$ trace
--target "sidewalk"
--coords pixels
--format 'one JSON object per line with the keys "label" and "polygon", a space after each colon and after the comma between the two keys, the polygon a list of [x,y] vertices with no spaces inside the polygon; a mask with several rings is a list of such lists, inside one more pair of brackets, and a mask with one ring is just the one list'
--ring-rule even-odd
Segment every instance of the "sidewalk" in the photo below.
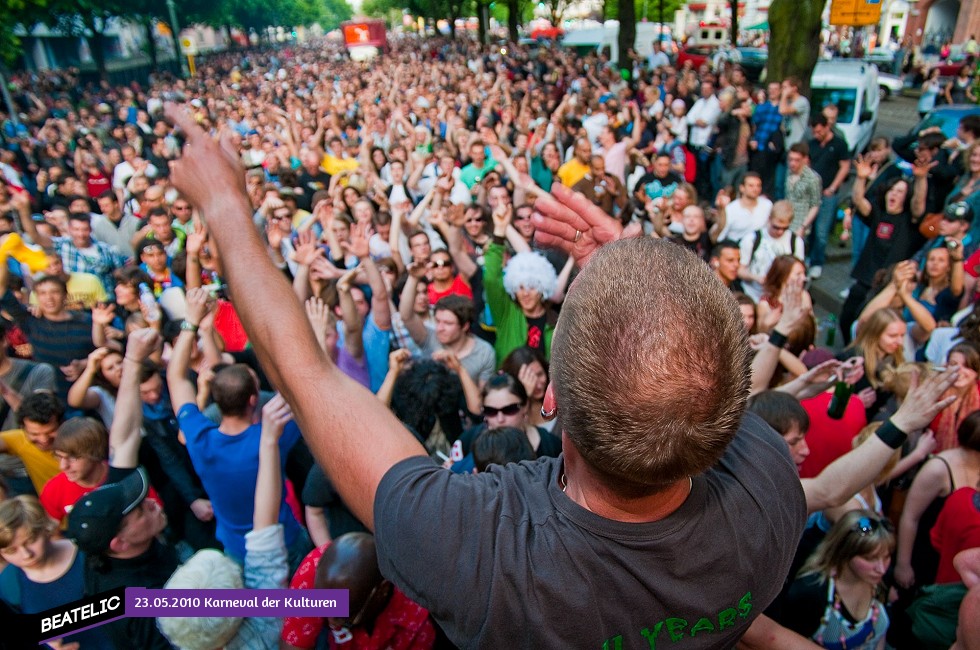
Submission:
{"label": "sidewalk", "polygon": [[[814,303],[814,310],[818,325],[830,314],[838,316],[846,298],[840,296],[841,291],[850,287],[852,283],[850,276],[851,266],[851,245],[849,240],[844,247],[836,237],[832,237],[827,247],[826,254],[826,260],[821,277],[811,281],[809,291]],[[834,350],[842,349],[840,331],[835,336]],[[826,340],[817,340],[815,344],[822,347],[826,345]]]}

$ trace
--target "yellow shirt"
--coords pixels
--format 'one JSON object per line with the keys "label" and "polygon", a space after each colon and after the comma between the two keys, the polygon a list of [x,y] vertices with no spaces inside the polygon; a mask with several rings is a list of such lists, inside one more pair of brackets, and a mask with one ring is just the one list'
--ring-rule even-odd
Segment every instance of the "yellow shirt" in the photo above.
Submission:
{"label": "yellow shirt", "polygon": [[0,432],[0,438],[6,446],[6,451],[20,458],[24,465],[37,493],[40,494],[47,482],[60,472],[59,462],[52,452],[43,451],[30,442],[23,430],[18,429]]}
{"label": "yellow shirt", "polygon": [[[80,272],[75,272],[70,274],[67,284],[68,293],[67,308],[71,310],[90,310],[98,303],[104,303],[108,301],[108,295],[102,283],[95,274]],[[29,300],[30,305],[37,305],[37,298],[36,293],[32,291]]]}
{"label": "yellow shirt", "polygon": [[558,170],[557,175],[562,184],[570,188],[580,181],[590,170],[590,165],[582,163],[575,157],[562,165]]}
{"label": "yellow shirt", "polygon": [[357,159],[346,158],[339,158],[330,154],[326,154],[321,162],[321,169],[333,176],[342,171],[354,171],[359,167],[359,163]]}

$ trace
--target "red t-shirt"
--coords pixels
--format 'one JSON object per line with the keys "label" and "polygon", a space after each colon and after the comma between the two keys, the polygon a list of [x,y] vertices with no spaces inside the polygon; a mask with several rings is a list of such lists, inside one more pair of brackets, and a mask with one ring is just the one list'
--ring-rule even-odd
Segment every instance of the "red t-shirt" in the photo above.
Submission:
{"label": "red t-shirt", "polygon": [[[335,631],[329,634],[329,645],[332,650],[422,650],[432,648],[435,640],[435,630],[429,619],[427,610],[409,599],[396,588],[387,606],[378,616],[370,634],[363,628]],[[281,636],[282,640],[298,648],[314,648],[325,623],[325,619],[316,617],[290,617],[285,619]],[[290,589],[313,589],[317,566],[328,543],[312,551],[306,556],[291,580]]]}
{"label": "red t-shirt", "polygon": [[[42,505],[49,515],[59,522],[64,520],[75,504],[81,497],[93,491],[100,486],[86,487],[70,481],[63,471],[51,479],[44,487],[39,498]],[[151,485],[147,495],[163,507],[163,502]]]}
{"label": "red t-shirt", "polygon": [[842,419],[836,420],[826,416],[833,392],[826,392],[801,402],[810,419],[810,427],[806,436],[806,441],[811,453],[800,466],[800,478],[813,478],[820,474],[830,463],[852,450],[852,440],[867,424],[866,414],[863,404],[857,396],[851,394]]}
{"label": "red t-shirt", "polygon": [[89,197],[94,199],[101,195],[104,192],[111,189],[111,180],[102,174],[95,176],[89,176],[86,182],[87,193]]}
{"label": "red t-shirt", "polygon": [[214,321],[214,328],[221,335],[225,345],[225,350],[230,353],[243,351],[248,343],[247,335],[234,307],[230,301],[219,299]]}
{"label": "red t-shirt", "polygon": [[933,547],[939,552],[939,561],[935,584],[961,583],[962,579],[953,564],[953,558],[961,551],[966,549],[980,547],[980,493],[972,487],[963,487],[954,491],[947,499],[935,524],[930,533],[930,537]]}
{"label": "red t-shirt", "polygon": [[471,299],[473,298],[472,288],[457,274],[455,277],[451,286],[447,291],[441,292],[437,291],[433,283],[428,284],[428,296],[430,305],[434,305],[441,298],[451,295],[459,295]]}

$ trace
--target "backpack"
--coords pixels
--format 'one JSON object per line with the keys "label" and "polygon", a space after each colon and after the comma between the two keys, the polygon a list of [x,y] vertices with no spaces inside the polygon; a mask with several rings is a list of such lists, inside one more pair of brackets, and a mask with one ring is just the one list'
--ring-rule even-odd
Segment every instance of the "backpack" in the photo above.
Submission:
{"label": "backpack", "polygon": [[[755,237],[749,259],[745,264],[747,267],[750,266],[754,258],[756,252],[760,246],[763,234],[762,230],[755,231]],[[794,255],[796,244],[798,237],[794,232],[790,231],[790,255]]]}

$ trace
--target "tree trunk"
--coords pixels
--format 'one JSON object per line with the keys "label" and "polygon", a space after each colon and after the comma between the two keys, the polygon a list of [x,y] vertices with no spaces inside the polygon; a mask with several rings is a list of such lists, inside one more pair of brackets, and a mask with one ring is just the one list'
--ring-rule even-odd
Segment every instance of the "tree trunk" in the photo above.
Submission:
{"label": "tree trunk", "polygon": [[618,40],[619,55],[617,65],[622,69],[627,69],[632,70],[632,64],[629,57],[629,51],[633,49],[636,35],[636,10],[634,0],[618,0],[618,19],[620,24]]}
{"label": "tree trunk", "polygon": [[452,41],[456,39],[456,23],[455,25],[456,16],[449,16],[449,37]]}
{"label": "tree trunk", "polygon": [[737,47],[738,43],[739,22],[738,21],[738,4],[737,0],[731,0],[730,4],[731,8],[731,24],[730,37],[732,47]]}
{"label": "tree trunk", "polygon": [[826,0],[773,0],[768,13],[770,33],[767,73],[768,81],[780,81],[790,76],[797,77],[801,83],[800,92],[809,96],[811,75],[818,59],[821,19]]}
{"label": "tree trunk", "polygon": [[105,46],[103,35],[105,27],[104,21],[101,21],[101,30],[100,27],[100,20],[95,18],[86,25],[91,34],[88,38],[91,53],[96,66],[98,76],[100,80],[107,80],[107,76]]}
{"label": "tree trunk", "polygon": [[156,71],[158,67],[158,54],[156,45],[154,29],[155,25],[155,20],[151,17],[146,18],[144,23],[145,35],[147,42],[147,51],[150,61],[151,70]]}
{"label": "tree trunk", "polygon": [[488,5],[482,0],[478,0],[477,6],[478,12],[478,38],[480,44],[485,44],[487,41],[487,36],[489,29],[489,15]]}
{"label": "tree trunk", "polygon": [[518,0],[507,0],[508,18],[508,35],[510,42],[517,43],[519,38],[518,29],[520,21],[520,12]]}
{"label": "tree trunk", "polygon": [[228,44],[228,49],[232,51],[239,49],[239,45],[237,41],[233,38],[232,30],[232,26],[225,24],[224,29],[225,33]]}

